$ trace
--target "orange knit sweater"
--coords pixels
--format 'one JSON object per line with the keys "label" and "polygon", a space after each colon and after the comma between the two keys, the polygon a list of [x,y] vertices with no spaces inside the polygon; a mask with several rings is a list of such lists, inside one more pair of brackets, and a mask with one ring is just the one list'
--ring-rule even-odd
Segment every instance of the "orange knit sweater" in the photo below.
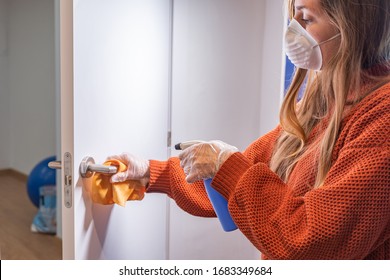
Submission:
{"label": "orange knit sweater", "polygon": [[[307,155],[296,165],[287,183],[283,182],[268,166],[275,142],[281,131],[280,126],[254,142],[242,153],[236,152],[225,162],[213,180],[212,185],[228,200],[229,210],[236,224],[243,233],[262,253],[262,258],[281,259],[390,259],[390,152],[389,148],[390,126],[390,84],[387,84],[369,95],[354,108],[344,120],[333,154],[333,164],[322,187],[313,189],[316,170],[314,152]],[[202,182],[187,184],[177,158],[172,158],[167,161],[150,161],[151,178],[147,193],[159,192],[167,194],[184,210],[194,215],[209,217],[215,216]],[[320,124],[313,132],[308,142],[314,143],[321,136]]]}

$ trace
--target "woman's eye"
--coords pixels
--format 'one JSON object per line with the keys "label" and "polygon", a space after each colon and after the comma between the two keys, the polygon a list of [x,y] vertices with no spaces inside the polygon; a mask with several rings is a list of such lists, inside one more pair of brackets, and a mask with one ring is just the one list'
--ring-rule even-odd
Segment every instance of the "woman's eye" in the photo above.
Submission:
{"label": "woman's eye", "polygon": [[306,24],[309,24],[313,21],[310,19],[306,19],[302,18],[301,20]]}

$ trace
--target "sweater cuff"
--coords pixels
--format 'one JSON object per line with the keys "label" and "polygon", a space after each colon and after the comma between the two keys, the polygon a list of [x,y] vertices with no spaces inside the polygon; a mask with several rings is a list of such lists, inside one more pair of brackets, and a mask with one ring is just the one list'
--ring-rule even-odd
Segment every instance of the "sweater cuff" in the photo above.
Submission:
{"label": "sweater cuff", "polygon": [[227,159],[213,179],[211,184],[215,190],[217,190],[224,198],[228,199],[233,192],[238,182],[241,177],[251,166],[249,161],[241,152],[236,152]]}
{"label": "sweater cuff", "polygon": [[151,160],[149,161],[150,171],[150,179],[149,184],[146,190],[147,193],[164,193],[171,197],[170,179],[169,172],[169,162],[167,161],[163,161]]}

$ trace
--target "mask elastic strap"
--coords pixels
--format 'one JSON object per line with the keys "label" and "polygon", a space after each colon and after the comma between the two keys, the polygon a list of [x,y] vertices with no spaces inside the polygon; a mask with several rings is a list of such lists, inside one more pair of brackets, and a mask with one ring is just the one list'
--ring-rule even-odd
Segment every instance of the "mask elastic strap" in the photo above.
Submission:
{"label": "mask elastic strap", "polygon": [[322,42],[317,44],[317,46],[319,46],[332,40],[342,35],[340,34],[342,33],[339,33],[326,40]]}

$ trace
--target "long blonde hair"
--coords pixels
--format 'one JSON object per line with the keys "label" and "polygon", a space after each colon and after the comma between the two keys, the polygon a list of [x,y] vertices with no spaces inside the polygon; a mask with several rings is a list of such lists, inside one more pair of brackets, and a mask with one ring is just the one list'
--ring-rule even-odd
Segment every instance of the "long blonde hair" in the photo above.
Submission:
{"label": "long blonde hair", "polygon": [[[283,180],[287,181],[296,163],[308,152],[307,140],[314,127],[326,117],[327,125],[319,143],[310,149],[317,149],[317,170],[315,187],[321,186],[332,165],[332,154],[339,132],[348,95],[353,94],[353,102],[357,103],[379,85],[389,81],[389,75],[377,76],[371,74],[366,70],[376,65],[382,65],[389,69],[390,53],[390,0],[320,0],[321,6],[328,16],[330,21],[341,33],[340,46],[337,52],[334,56],[321,71],[317,72],[300,69],[296,70],[280,111],[280,121],[283,131],[275,146],[270,166]],[[294,16],[294,0],[288,0],[288,6],[290,18]],[[362,84],[367,80],[371,81],[374,86],[362,93]],[[297,107],[297,100],[298,94],[304,84],[306,84],[303,98]]]}

